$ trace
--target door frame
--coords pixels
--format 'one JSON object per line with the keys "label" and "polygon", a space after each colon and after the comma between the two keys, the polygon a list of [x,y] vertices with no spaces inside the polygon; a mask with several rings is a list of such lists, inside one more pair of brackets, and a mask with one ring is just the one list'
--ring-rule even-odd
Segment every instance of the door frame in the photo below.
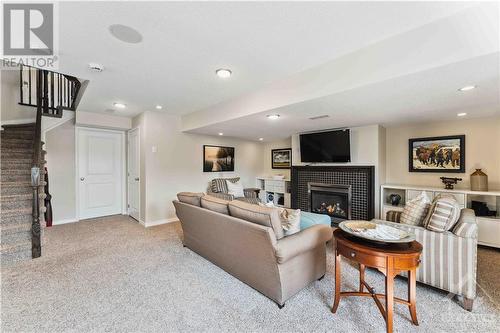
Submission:
{"label": "door frame", "polygon": [[98,131],[106,133],[115,133],[120,134],[121,140],[121,170],[122,191],[121,196],[122,196],[121,205],[121,215],[127,215],[127,211],[126,207],[127,203],[127,185],[126,172],[127,168],[126,163],[126,147],[125,132],[120,130],[105,129],[96,127],[84,126],[75,126],[75,203],[76,217],[77,221],[81,221],[80,210],[80,206],[79,195],[80,190],[79,171],[79,136],[81,130],[87,130]]}
{"label": "door frame", "polygon": [[140,155],[141,149],[140,138],[141,132],[139,126],[129,129],[126,134],[127,138],[127,161],[125,178],[126,182],[127,190],[127,198],[125,208],[126,206],[126,214],[130,216],[129,212],[130,192],[128,186],[129,164],[129,148],[130,146],[129,141],[129,137],[130,133],[136,131],[138,139],[137,150],[136,152],[138,161],[139,162],[137,166],[138,170],[139,177],[138,192],[138,203],[139,201],[138,214],[139,218],[138,222],[141,223],[141,186],[142,181],[141,172],[141,162]]}

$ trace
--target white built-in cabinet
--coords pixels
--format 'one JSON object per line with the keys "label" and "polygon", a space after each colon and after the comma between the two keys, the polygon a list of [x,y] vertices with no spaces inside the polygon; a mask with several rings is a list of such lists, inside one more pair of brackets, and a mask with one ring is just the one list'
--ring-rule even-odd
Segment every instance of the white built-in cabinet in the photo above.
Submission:
{"label": "white built-in cabinet", "polygon": [[[402,211],[406,202],[416,197],[425,191],[431,200],[440,193],[444,193],[453,195],[462,208],[471,208],[471,201],[481,201],[486,203],[489,209],[496,212],[496,216],[478,216],[477,219],[479,231],[478,232],[478,244],[500,248],[500,191],[475,191],[460,189],[449,190],[441,188],[405,185],[395,185],[387,184],[381,186],[380,211],[380,218],[385,220],[387,212],[391,210]],[[400,204],[396,206],[391,205],[390,198],[390,194],[399,194],[402,198]]]}
{"label": "white built-in cabinet", "polygon": [[258,177],[257,180],[257,187],[261,189],[260,194],[260,198],[262,202],[266,203],[273,202],[277,206],[283,207],[290,208],[291,204],[290,193],[290,179],[278,179],[262,177]]}

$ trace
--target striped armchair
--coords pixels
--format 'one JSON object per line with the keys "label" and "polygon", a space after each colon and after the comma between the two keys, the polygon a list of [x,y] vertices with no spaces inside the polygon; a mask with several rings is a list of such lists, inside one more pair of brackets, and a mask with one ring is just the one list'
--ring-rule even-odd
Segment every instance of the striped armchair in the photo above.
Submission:
{"label": "striped armchair", "polygon": [[449,292],[463,297],[463,306],[467,311],[472,311],[473,301],[476,296],[477,243],[477,224],[474,211],[470,209],[462,209],[460,218],[453,228],[447,232],[435,232],[420,226],[414,226],[399,223],[400,213],[391,211],[387,213],[386,219],[394,221],[377,221],[377,222],[395,227],[415,234],[418,242],[422,244],[423,248],[420,267],[417,271],[417,281]]}
{"label": "striped armchair", "polygon": [[239,181],[240,179],[238,176],[233,178],[217,178],[212,180],[207,190],[207,194],[216,197],[229,201],[236,200],[244,201],[249,203],[258,204],[260,201],[259,196],[258,198],[260,189],[256,188],[244,188],[244,197],[239,197],[235,198],[233,195],[229,194],[226,181],[230,181],[234,183]]}

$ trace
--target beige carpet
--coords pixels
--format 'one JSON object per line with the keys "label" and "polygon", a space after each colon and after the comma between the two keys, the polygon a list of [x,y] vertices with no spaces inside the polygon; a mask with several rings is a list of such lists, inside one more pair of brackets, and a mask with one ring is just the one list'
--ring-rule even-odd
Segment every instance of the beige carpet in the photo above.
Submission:
{"label": "beige carpet", "polygon": [[[329,249],[327,274],[324,280],[315,282],[288,301],[283,309],[279,310],[276,304],[180,244],[182,232],[178,223],[145,229],[132,219],[118,216],[47,228],[47,244],[43,257],[12,267],[2,268],[2,332],[91,332],[95,331],[148,332],[198,331],[295,332],[384,332],[385,323],[372,300],[367,298],[342,299],[337,315],[330,314],[333,289],[333,256]],[[479,252],[478,282],[480,287],[473,314],[463,310],[457,302],[448,298],[445,292],[421,285],[417,286],[417,308],[420,326],[416,327],[411,324],[406,306],[396,305],[395,332],[500,332],[500,311],[498,306],[500,298],[500,251],[482,248]],[[355,288],[357,284],[357,270],[344,264],[343,288]],[[368,271],[368,280],[378,290],[383,291],[383,276],[373,271]],[[397,279],[396,294],[406,297],[406,284],[404,279]]]}

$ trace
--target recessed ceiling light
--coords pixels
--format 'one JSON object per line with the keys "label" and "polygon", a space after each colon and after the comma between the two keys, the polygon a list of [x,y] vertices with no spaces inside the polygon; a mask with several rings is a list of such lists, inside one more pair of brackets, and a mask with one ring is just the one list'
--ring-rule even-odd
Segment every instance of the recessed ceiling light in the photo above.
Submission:
{"label": "recessed ceiling light", "polygon": [[259,141],[263,141],[264,139],[263,138],[259,138]]}
{"label": "recessed ceiling light", "polygon": [[278,114],[273,114],[265,116],[269,119],[274,120],[279,118],[281,116]]}
{"label": "recessed ceiling light", "polygon": [[109,25],[109,30],[112,35],[119,40],[128,43],[136,44],[141,42],[142,40],[142,35],[136,30],[128,26],[119,24],[114,24],[110,26]]}
{"label": "recessed ceiling light", "polygon": [[474,89],[478,87],[474,85],[469,85],[471,86],[466,86],[459,89],[458,90],[463,92],[465,91],[469,91]]}
{"label": "recessed ceiling light", "polygon": [[217,69],[216,71],[216,75],[221,78],[228,78],[232,75],[232,71],[228,69]]}
{"label": "recessed ceiling light", "polygon": [[117,102],[113,103],[113,106],[117,108],[120,108],[121,109],[126,107],[126,105],[122,103],[118,103]]}
{"label": "recessed ceiling light", "polygon": [[223,136],[224,134],[221,132],[218,133],[219,136]]}
{"label": "recessed ceiling light", "polygon": [[467,113],[463,112],[465,113],[458,113],[457,116],[459,117],[463,117],[467,115]]}
{"label": "recessed ceiling light", "polygon": [[162,106],[160,105],[156,105],[156,107],[154,108],[158,109],[162,109]]}

